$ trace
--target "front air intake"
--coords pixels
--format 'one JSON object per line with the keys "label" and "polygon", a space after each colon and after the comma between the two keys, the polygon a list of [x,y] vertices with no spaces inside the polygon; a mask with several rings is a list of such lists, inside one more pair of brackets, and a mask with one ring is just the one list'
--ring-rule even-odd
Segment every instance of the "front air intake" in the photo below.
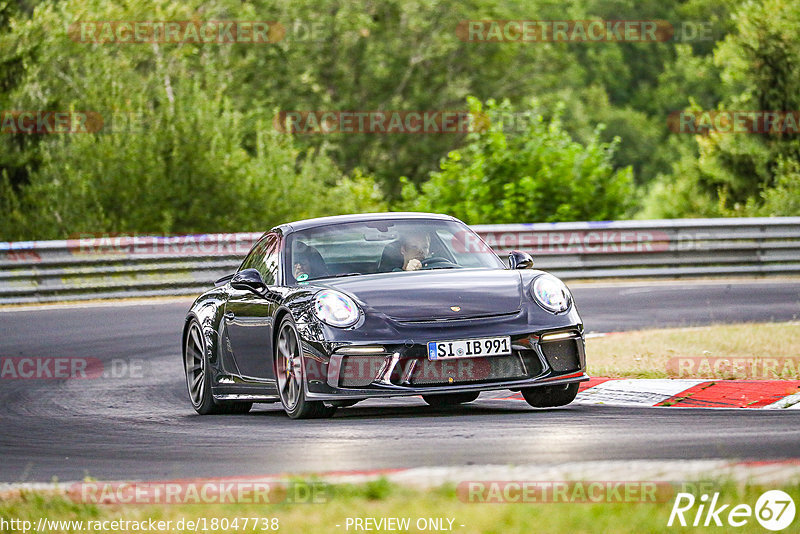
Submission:
{"label": "front air intake", "polygon": [[549,363],[553,371],[559,372],[576,371],[581,369],[581,351],[579,345],[583,343],[582,339],[578,338],[572,338],[555,341],[544,342],[540,345],[542,352]]}
{"label": "front air intake", "polygon": [[339,377],[339,385],[342,387],[365,387],[372,383],[376,378],[384,363],[386,355],[359,355],[357,356],[346,356],[343,358]]}

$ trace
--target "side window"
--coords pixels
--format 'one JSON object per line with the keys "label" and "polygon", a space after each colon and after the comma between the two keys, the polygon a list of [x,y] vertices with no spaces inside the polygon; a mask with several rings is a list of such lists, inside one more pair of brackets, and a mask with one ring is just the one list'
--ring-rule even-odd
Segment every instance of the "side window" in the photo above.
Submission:
{"label": "side window", "polygon": [[261,265],[256,267],[261,273],[266,284],[270,285],[275,283],[278,277],[279,255],[279,239],[273,233],[267,240],[267,245],[265,248],[265,255]]}
{"label": "side window", "polygon": [[239,269],[241,271],[250,268],[256,268],[256,264],[260,261],[263,261],[264,253],[268,240],[270,236],[265,236],[252,248],[242,263]]}
{"label": "side window", "polygon": [[279,238],[274,234],[268,234],[252,249],[241,265],[240,270],[251,268],[257,269],[260,273],[266,284],[274,284],[277,278],[278,273],[279,255]]}

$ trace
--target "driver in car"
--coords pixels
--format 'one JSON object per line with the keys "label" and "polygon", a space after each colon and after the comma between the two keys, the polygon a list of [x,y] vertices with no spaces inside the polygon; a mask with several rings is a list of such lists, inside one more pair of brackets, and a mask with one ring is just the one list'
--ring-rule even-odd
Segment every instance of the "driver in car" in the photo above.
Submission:
{"label": "driver in car", "polygon": [[422,262],[430,255],[430,236],[426,234],[411,234],[403,237],[401,240],[400,252],[403,258],[403,265],[402,269],[405,271],[414,271],[422,268]]}
{"label": "driver in car", "polygon": [[293,273],[295,280],[299,282],[304,281],[310,278],[316,278],[328,275],[328,270],[322,257],[317,249],[298,240],[294,247],[295,251],[293,265]]}
{"label": "driver in car", "polygon": [[297,281],[302,281],[308,279],[309,275],[311,271],[311,263],[309,259],[301,256],[295,259],[293,272],[294,276]]}

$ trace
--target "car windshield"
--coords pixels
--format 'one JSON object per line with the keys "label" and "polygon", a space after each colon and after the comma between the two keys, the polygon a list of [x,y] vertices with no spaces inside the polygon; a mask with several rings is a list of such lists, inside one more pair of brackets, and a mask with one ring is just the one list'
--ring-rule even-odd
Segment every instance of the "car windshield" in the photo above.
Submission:
{"label": "car windshield", "polygon": [[323,278],[422,270],[477,268],[504,268],[504,264],[483,242],[480,238],[465,225],[456,221],[420,219],[367,221],[316,227],[292,233],[288,236],[285,249],[287,280],[291,283]]}

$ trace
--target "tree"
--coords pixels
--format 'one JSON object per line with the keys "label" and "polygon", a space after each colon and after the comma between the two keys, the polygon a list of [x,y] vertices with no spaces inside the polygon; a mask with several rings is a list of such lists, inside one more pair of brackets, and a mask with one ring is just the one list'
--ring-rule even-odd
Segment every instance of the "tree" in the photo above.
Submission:
{"label": "tree", "polygon": [[[631,168],[615,170],[611,162],[617,142],[604,143],[599,140],[599,130],[585,146],[576,142],[564,130],[557,116],[548,121],[532,109],[517,114],[506,100],[499,104],[490,99],[484,107],[476,98],[469,98],[469,107],[474,117],[487,117],[488,121],[477,122],[476,131],[470,133],[463,148],[452,152],[441,162],[440,171],[434,172],[419,190],[406,179],[402,207],[407,209],[449,213],[469,223],[505,223],[547,221],[602,220],[625,216],[635,203]],[[520,117],[526,117],[526,127],[517,133],[503,131],[513,124],[520,125]]]}
{"label": "tree", "polygon": [[[797,203],[789,202],[781,209],[775,201],[799,189],[797,163],[800,159],[800,138],[796,132],[758,131],[751,133],[726,133],[712,130],[706,134],[695,136],[696,152],[684,151],[682,159],[674,164],[673,173],[660,177],[652,186],[646,200],[643,216],[739,216],[764,213],[798,215]],[[744,3],[734,17],[737,31],[718,44],[713,58],[720,69],[725,98],[717,108],[721,111],[796,112],[800,107],[800,43],[796,37],[800,32],[800,4],[785,0]],[[697,197],[699,201],[684,204],[684,210],[669,197]],[[691,109],[698,110],[696,103]]]}
{"label": "tree", "polygon": [[[101,128],[72,134],[4,135],[0,138],[0,211],[0,239],[59,238],[86,232],[184,233],[230,231],[258,231],[288,220],[353,211],[385,210],[383,197],[371,177],[356,172],[346,177],[330,157],[328,147],[300,148],[292,136],[277,132],[271,120],[276,110],[267,103],[234,101],[229,73],[235,63],[236,50],[233,46],[192,44],[142,44],[120,45],[78,42],[67,35],[70,24],[76,20],[140,20],[143,12],[154,8],[150,2],[133,2],[125,7],[95,0],[84,5],[42,3],[29,19],[12,20],[6,39],[16,43],[16,53],[27,66],[19,72],[21,77],[2,94],[3,110],[87,111],[100,119]],[[153,10],[172,20],[192,20],[192,9],[161,1]],[[238,4],[222,2],[209,8],[215,13]]]}

